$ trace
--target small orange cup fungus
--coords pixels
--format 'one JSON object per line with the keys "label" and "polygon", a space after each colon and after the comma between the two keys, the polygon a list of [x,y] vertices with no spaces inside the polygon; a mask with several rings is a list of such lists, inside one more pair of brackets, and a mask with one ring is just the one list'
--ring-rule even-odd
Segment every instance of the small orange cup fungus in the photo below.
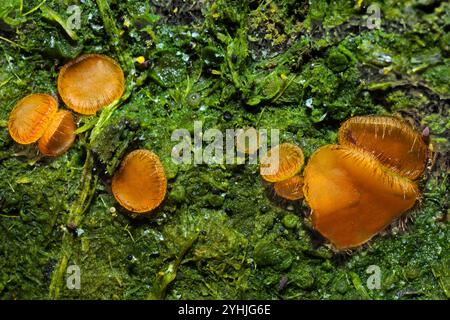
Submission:
{"label": "small orange cup fungus", "polygon": [[424,170],[428,155],[428,149],[420,134],[413,129],[410,125],[403,121],[390,116],[377,116],[369,117],[354,117],[344,122],[339,131],[339,144],[364,150],[370,152],[376,156],[379,161],[392,170],[404,176],[414,180],[420,176]]}
{"label": "small orange cup fungus", "polygon": [[366,242],[414,205],[419,196],[419,192],[416,184],[407,178],[397,174],[382,165],[378,159],[371,153],[354,148],[337,145],[327,145],[316,151],[309,160],[304,172],[304,191],[305,197],[312,211],[312,219],[313,227],[332,243],[336,249],[340,250],[354,248]]}
{"label": "small orange cup fungus", "polygon": [[67,106],[78,113],[86,115],[91,115],[121,97],[124,91],[124,74],[119,64],[111,58],[104,55],[96,54],[84,54],[69,62],[61,68],[58,78],[58,91],[62,99]]}
{"label": "small orange cup fungus", "polygon": [[295,145],[290,143],[284,143],[274,147],[270,150],[267,153],[261,160],[260,173],[263,179],[269,182],[276,182],[285,180],[294,176],[302,169],[304,162],[304,155],[302,149]]}
{"label": "small orange cup fungus", "polygon": [[45,131],[42,137],[39,139],[38,146],[41,153],[47,156],[58,156],[66,152],[72,145],[75,139],[76,135],[75,134],[76,126],[71,112],[66,110],[61,110],[56,113],[47,129]]}
{"label": "small orange cup fungus", "polygon": [[31,94],[18,101],[10,115],[8,125],[9,132],[14,141],[20,144],[30,144],[35,142],[42,136],[49,125],[53,116],[57,113],[57,101],[51,96],[47,94]]}
{"label": "small orange cup fungus", "polygon": [[299,200],[303,198],[303,187],[304,181],[303,177],[299,176],[300,175],[296,175],[292,177],[285,180],[274,183],[274,190],[277,195],[282,198],[293,201]]}
{"label": "small orange cup fungus", "polygon": [[112,191],[116,199],[123,207],[132,212],[141,213],[149,212],[159,206],[165,197],[167,186],[167,182],[163,167],[157,155],[148,150],[140,149],[132,152],[126,156],[117,172],[114,175],[112,181]]}

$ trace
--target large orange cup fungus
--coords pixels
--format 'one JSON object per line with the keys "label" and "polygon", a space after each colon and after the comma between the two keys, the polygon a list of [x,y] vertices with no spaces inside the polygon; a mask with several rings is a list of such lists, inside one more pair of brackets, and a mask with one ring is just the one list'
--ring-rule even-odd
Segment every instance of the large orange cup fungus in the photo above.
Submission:
{"label": "large orange cup fungus", "polygon": [[332,243],[336,249],[341,250],[356,247],[366,242],[413,206],[420,195],[417,185],[412,181],[421,175],[425,167],[428,155],[428,150],[420,135],[404,122],[395,118],[383,116],[381,117],[355,117],[346,121],[339,130],[339,140],[342,145],[327,145],[316,151],[307,164],[304,174],[304,190],[305,198],[312,210],[312,219],[313,227]]}
{"label": "large orange cup fungus", "polygon": [[375,155],[380,162],[392,170],[402,175],[414,180],[420,176],[424,170],[428,154],[428,149],[420,134],[413,129],[410,125],[403,121],[390,116],[379,116],[369,117],[355,117],[344,122],[339,131],[339,144],[361,149],[370,152]]}
{"label": "large orange cup fungus", "polygon": [[157,155],[150,151],[141,149],[132,152],[126,156],[117,172],[114,175],[112,181],[112,191],[119,204],[131,212],[142,213],[148,212],[159,206],[165,197],[167,186],[167,182],[163,167]]}
{"label": "large orange cup fungus", "polygon": [[121,97],[124,91],[124,74],[119,64],[111,58],[104,55],[96,54],[84,54],[69,62],[61,68],[58,78],[58,91],[65,104],[71,109],[78,113],[86,115],[92,115],[102,108],[110,104]]}
{"label": "large orange cup fungus", "polygon": [[75,139],[76,135],[75,136],[76,125],[73,118],[72,113],[66,110],[61,110],[54,116],[50,124],[46,130],[41,138],[39,139],[38,146],[41,153],[47,156],[58,156],[66,152],[72,145]]}
{"label": "large orange cup fungus", "polygon": [[21,144],[30,144],[36,142],[44,133],[57,111],[57,101],[51,96],[47,94],[31,94],[18,101],[10,115],[8,125],[9,132],[13,140]]}
{"label": "large orange cup fungus", "polygon": [[296,175],[292,177],[285,180],[274,183],[274,188],[275,194],[282,198],[293,201],[299,200],[303,198],[303,187],[304,181],[303,177],[299,176],[300,175]]}
{"label": "large orange cup fungus", "polygon": [[261,161],[260,172],[263,179],[269,182],[277,182],[285,180],[294,176],[302,169],[304,162],[304,155],[302,149],[295,145],[290,143],[284,143],[274,147],[268,151],[266,155],[262,157]]}
{"label": "large orange cup fungus", "polygon": [[332,243],[336,249],[340,250],[356,247],[366,242],[415,204],[419,194],[416,184],[407,178],[401,176],[382,166],[375,156],[370,153],[345,146],[333,145],[327,145],[315,152],[309,161],[304,173],[305,181],[304,191],[306,200],[312,209],[312,221],[313,227]]}

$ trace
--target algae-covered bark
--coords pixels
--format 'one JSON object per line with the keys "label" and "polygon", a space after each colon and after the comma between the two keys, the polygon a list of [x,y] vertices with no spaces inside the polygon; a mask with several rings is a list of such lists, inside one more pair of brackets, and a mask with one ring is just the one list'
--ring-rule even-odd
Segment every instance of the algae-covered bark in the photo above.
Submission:
{"label": "algae-covered bark", "polygon": [[[448,172],[450,4],[435,0],[387,1],[236,1],[232,0],[204,1],[77,1],[5,0],[0,5],[0,260],[0,295],[1,299],[54,298],[134,299],[155,298],[180,299],[316,299],[445,299],[450,297],[450,253],[448,219]],[[280,129],[280,141],[301,145],[307,158],[320,146],[335,142],[340,123],[352,115],[396,114],[422,128],[429,127],[433,154],[426,176],[419,182],[424,195],[409,215],[413,221],[403,230],[395,225],[355,252],[336,254],[309,229],[306,205],[276,202],[260,179],[257,165],[175,165],[171,158],[171,132],[182,127],[193,133],[194,121],[202,121],[204,130],[254,127]],[[35,147],[15,145],[7,131],[8,116],[17,101],[28,93],[41,92],[57,95],[56,80],[60,66],[81,53],[104,53],[118,60],[126,73],[127,89],[122,99],[95,116],[78,118],[78,137],[72,150],[57,159],[39,158]],[[110,188],[111,176],[126,152],[139,148],[151,149],[161,157],[168,180],[168,196],[162,206],[145,219],[127,215],[114,200]],[[66,283],[68,266],[78,265],[81,272],[81,289],[69,289]],[[371,264],[381,268],[381,288],[372,290],[366,286]],[[373,19],[374,5],[381,11],[381,28],[368,28],[368,19]],[[80,28],[72,28],[74,11],[72,5],[80,10]]]}

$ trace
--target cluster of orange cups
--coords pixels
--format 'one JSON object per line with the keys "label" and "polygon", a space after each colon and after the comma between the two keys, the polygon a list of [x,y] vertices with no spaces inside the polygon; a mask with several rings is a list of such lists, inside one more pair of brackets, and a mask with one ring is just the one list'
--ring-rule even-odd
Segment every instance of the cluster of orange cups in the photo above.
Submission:
{"label": "cluster of orange cups", "polygon": [[[60,70],[57,83],[59,94],[66,106],[78,114],[85,115],[92,115],[121,97],[124,91],[124,74],[119,64],[108,56],[97,54],[84,54],[64,65]],[[76,135],[76,126],[72,112],[68,110],[58,110],[57,100],[52,96],[41,92],[29,95],[18,101],[11,113],[8,124],[9,133],[17,143],[26,145],[38,142],[38,147],[41,153],[46,156],[59,156],[66,152],[74,143]],[[112,180],[112,191],[117,201],[124,207],[133,212],[147,212],[157,207],[164,198],[167,184],[163,168],[157,156],[148,150],[136,150],[127,155]]]}
{"label": "cluster of orange cups", "polygon": [[[302,149],[290,143],[283,143],[271,149],[261,160],[261,177],[272,184],[276,194],[284,199],[296,201],[304,197],[312,211],[311,217],[313,228],[322,234],[338,250],[353,248],[366,242],[413,206],[420,196],[416,180],[423,174],[428,156],[428,148],[421,135],[406,123],[396,118],[383,116],[379,117],[355,117],[346,121],[339,130],[339,144],[323,146],[311,156],[302,176],[301,171],[304,165],[304,157]],[[67,107],[79,114],[91,115],[120,98],[124,91],[124,74],[119,64],[107,56],[96,54],[84,54],[64,65],[59,73],[57,86],[59,94]],[[31,144],[37,142],[40,152],[47,156],[59,156],[68,150],[74,142],[76,126],[72,113],[67,110],[58,110],[57,100],[48,94],[37,93],[29,95],[18,101],[11,113],[8,125],[10,136],[19,144]],[[129,211],[139,213],[150,212],[161,204],[166,194],[167,182],[163,167],[158,156],[150,151],[141,149],[127,155],[114,175],[112,182],[112,191],[117,201]],[[275,151],[278,155],[278,169],[270,174],[263,174],[263,168],[269,164]],[[256,151],[243,149],[247,153]]]}
{"label": "cluster of orange cups", "polygon": [[59,156],[68,150],[74,142],[76,126],[71,111],[63,110],[58,111],[57,101],[51,95],[39,93],[29,95],[19,101],[18,102],[10,115],[8,126],[9,132],[12,138],[17,142],[21,144],[30,144],[38,141],[38,146],[41,153],[47,156]]}
{"label": "cluster of orange cups", "polygon": [[262,176],[266,181],[275,182],[275,192],[286,199],[295,200],[290,196],[294,193],[299,200],[304,193],[306,202],[312,210],[311,219],[313,228],[329,240],[335,249],[340,250],[355,248],[365,243],[413,206],[420,196],[416,181],[423,173],[428,157],[428,148],[421,135],[405,122],[396,118],[384,116],[376,117],[355,117],[344,122],[339,131],[339,145],[324,145],[312,155],[304,171],[303,179],[297,175],[303,163],[302,153],[290,144],[279,145],[279,171],[270,177]]}
{"label": "cluster of orange cups", "polygon": [[[99,110],[122,96],[124,89],[124,74],[119,64],[107,56],[96,54],[85,54],[71,61],[62,67],[59,73],[57,84],[59,95],[67,106],[78,114],[87,115],[95,114]],[[72,145],[76,136],[75,132],[76,126],[72,113],[67,110],[58,110],[58,102],[53,96],[43,93],[33,93],[18,101],[10,115],[8,127],[11,136],[18,144],[31,144],[38,141],[38,147],[41,153],[47,156],[59,156],[66,152]]]}
{"label": "cluster of orange cups", "polygon": [[[285,143],[278,145],[268,151],[266,155],[261,158],[261,177],[268,182],[273,183],[273,187],[276,194],[277,195],[282,198],[293,201],[299,200],[303,198],[303,177],[299,174],[304,165],[304,155],[301,148],[291,143]],[[268,174],[263,174],[263,170],[274,163],[272,161],[274,155],[278,155],[278,169]]]}

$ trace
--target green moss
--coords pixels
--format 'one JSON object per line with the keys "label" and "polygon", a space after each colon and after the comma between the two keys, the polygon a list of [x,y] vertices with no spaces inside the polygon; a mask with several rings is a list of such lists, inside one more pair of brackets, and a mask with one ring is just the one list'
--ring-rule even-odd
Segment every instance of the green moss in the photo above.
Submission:
{"label": "green moss", "polygon": [[282,222],[285,227],[289,229],[293,229],[297,227],[299,223],[299,217],[293,214],[288,214],[283,217]]}
{"label": "green moss", "polygon": [[443,65],[439,65],[429,69],[424,73],[424,79],[434,88],[436,92],[443,95],[447,95],[450,90],[449,84],[450,82],[450,61],[448,61]]}
{"label": "green moss", "polygon": [[321,0],[310,2],[310,5],[306,24],[310,29],[317,25],[321,25],[328,29],[338,26],[343,23],[347,21],[351,16],[353,12],[353,5],[352,1],[330,1]]}
{"label": "green moss", "polygon": [[282,247],[282,243],[274,243],[272,239],[263,239],[256,243],[255,247],[254,258],[256,264],[262,266],[273,266],[277,270],[286,270],[291,266],[292,262],[292,256],[290,252]]}

